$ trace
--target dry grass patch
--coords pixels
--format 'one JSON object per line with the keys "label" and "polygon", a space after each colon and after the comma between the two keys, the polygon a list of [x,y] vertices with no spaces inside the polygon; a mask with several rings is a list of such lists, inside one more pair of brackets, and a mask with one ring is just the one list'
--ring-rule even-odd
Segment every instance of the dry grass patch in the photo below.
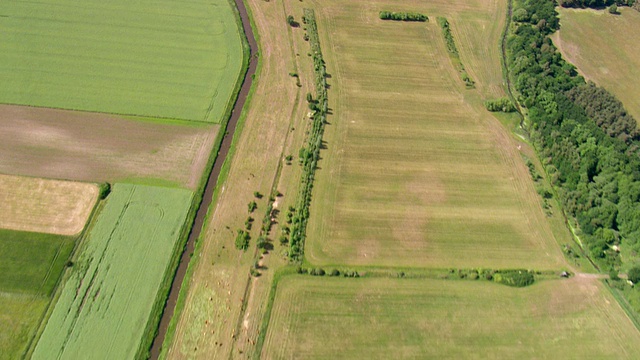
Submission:
{"label": "dry grass patch", "polygon": [[526,288],[513,288],[485,282],[414,279],[356,279],[289,276],[280,281],[261,358],[266,359],[444,358],[463,359],[584,358],[634,359],[640,357],[640,334],[602,283],[593,279],[579,278],[545,281]]}
{"label": "dry grass patch", "polygon": [[[495,95],[501,79],[498,45],[501,23],[492,24],[488,19],[504,17],[504,4],[487,0],[469,2],[462,5],[443,2],[426,5],[415,3],[398,5],[385,2],[322,2],[318,13],[331,80],[330,105],[337,115],[330,116],[326,134],[329,149],[323,152],[312,205],[306,254],[310,263],[399,266],[472,267],[478,266],[554,268],[565,264],[540,204],[540,200],[519,154],[518,147],[509,134],[481,105],[482,97]],[[388,8],[419,11],[432,16],[444,15],[449,19],[465,66],[477,83],[479,90],[465,90],[450,61],[439,27],[434,23],[390,23],[377,20],[377,11]]]}
{"label": "dry grass patch", "polygon": [[628,111],[634,116],[636,120],[640,122],[640,99],[637,95],[640,90],[638,80],[640,76],[640,34],[637,30],[640,26],[640,12],[627,8],[619,7],[620,15],[612,15],[606,11],[567,9],[559,8],[561,29],[552,36],[554,43],[560,50],[564,58],[576,66],[581,74],[612,92],[616,97],[622,101]]}
{"label": "dry grass patch", "polygon": [[142,179],[147,178],[176,183],[194,190],[197,186],[218,132],[219,125],[187,125],[183,123],[162,123],[132,120],[109,115],[27,107],[0,105],[0,155],[0,172],[11,174],[98,182]]}
{"label": "dry grass patch", "polygon": [[98,187],[93,184],[32,178],[4,175],[0,175],[0,186],[3,190],[0,195],[0,227],[15,230],[48,233],[64,235],[74,235],[79,233],[84,227],[98,197]]}

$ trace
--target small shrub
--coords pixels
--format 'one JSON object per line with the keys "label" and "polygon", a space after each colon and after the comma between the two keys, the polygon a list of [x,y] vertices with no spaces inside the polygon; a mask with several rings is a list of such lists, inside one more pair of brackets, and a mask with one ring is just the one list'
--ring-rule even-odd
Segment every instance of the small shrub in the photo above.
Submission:
{"label": "small shrub", "polygon": [[249,244],[250,238],[250,237],[249,233],[243,230],[237,230],[237,235],[235,241],[235,245],[238,250],[247,250]]}
{"label": "small shrub", "polygon": [[632,267],[628,272],[628,281],[629,279],[632,283],[637,284],[639,281],[640,283],[640,267]]}
{"label": "small shrub", "polygon": [[257,206],[257,203],[255,201],[251,201],[248,205],[248,209],[249,213],[251,213],[256,210]]}
{"label": "small shrub", "polygon": [[336,269],[332,269],[329,275],[332,276],[338,276],[340,275],[340,271]]}
{"label": "small shrub", "polygon": [[254,197],[258,198],[256,199],[261,199],[263,196],[260,192],[256,191],[252,194],[254,194]]}
{"label": "small shrub", "polygon": [[105,183],[101,183],[99,186],[99,198],[100,200],[104,200],[109,194],[111,191],[111,187],[110,183],[106,182]]}

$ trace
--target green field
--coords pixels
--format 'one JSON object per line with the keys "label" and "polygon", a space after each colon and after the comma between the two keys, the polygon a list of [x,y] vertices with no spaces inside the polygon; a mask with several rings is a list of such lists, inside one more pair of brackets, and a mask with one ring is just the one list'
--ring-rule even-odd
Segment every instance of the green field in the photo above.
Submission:
{"label": "green field", "polygon": [[613,15],[604,10],[569,9],[559,8],[561,29],[552,36],[554,43],[560,50],[564,58],[577,67],[579,72],[587,78],[602,86],[615,95],[624,105],[627,110],[635,117],[636,121],[640,121],[640,99],[637,95],[640,89],[637,79],[640,78],[640,34],[637,30],[640,26],[640,12],[634,10],[627,7],[620,7],[621,15]]}
{"label": "green field", "polygon": [[70,276],[64,287],[33,354],[33,359],[84,359],[89,353],[94,358],[130,359],[136,356],[168,265],[172,257],[190,205],[192,193],[184,190],[116,183],[83,244]]}
{"label": "green field", "polygon": [[0,359],[5,360],[11,360],[20,359],[26,351],[29,343],[41,320],[44,311],[50,300],[48,296],[28,294],[11,293],[0,291]]}
{"label": "green field", "polygon": [[23,293],[35,293],[45,295],[50,295],[58,280],[60,274],[75,244],[75,238],[56,235],[13,231],[0,229],[0,252],[3,256],[0,262],[0,291],[5,291]]}
{"label": "green field", "polygon": [[419,279],[354,279],[287,276],[279,284],[261,358],[268,359],[396,359],[400,358],[501,359],[578,359],[583,358],[638,359],[640,334],[608,291],[597,280],[584,278],[544,281],[527,288],[515,288],[479,281],[454,281]]}
{"label": "green field", "polygon": [[[499,24],[489,20],[494,16],[503,16],[505,8],[488,1],[476,1],[455,7],[442,0],[424,8],[415,3],[413,9],[432,16],[447,15],[466,69],[476,82],[477,90],[467,90],[450,60],[441,31],[435,21],[424,23],[385,22],[378,19],[378,10],[391,8],[386,2],[358,2],[322,1],[317,13],[331,78],[329,83],[340,90],[329,90],[330,106],[338,116],[329,116],[326,137],[328,151],[323,151],[313,195],[306,252],[307,261],[320,265],[344,264],[382,266],[474,267],[514,267],[557,268],[563,266],[564,260],[540,204],[541,200],[535,189],[519,152],[519,145],[482,105],[482,95],[491,94],[490,85],[500,80],[499,54],[494,64],[487,61],[499,52]],[[484,34],[485,39],[477,42],[472,34]]]}
{"label": "green field", "polygon": [[50,296],[61,274],[75,243],[75,238],[49,234],[22,232],[0,229],[0,253],[2,257],[0,264],[0,359],[13,359],[21,357],[39,324],[45,308],[50,300]]}
{"label": "green field", "polygon": [[68,0],[29,2],[8,0],[0,2],[0,33],[4,34],[0,46],[0,78],[4,80],[0,93],[0,102],[26,105],[215,122],[220,122],[241,69],[242,52],[239,31],[229,0],[216,0],[205,2],[189,0],[175,1],[88,1]]}

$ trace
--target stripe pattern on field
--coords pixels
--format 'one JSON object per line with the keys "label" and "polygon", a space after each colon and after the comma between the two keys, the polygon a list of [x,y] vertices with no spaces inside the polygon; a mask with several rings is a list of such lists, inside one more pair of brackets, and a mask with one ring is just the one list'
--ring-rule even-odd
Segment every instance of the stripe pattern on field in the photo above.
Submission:
{"label": "stripe pattern on field", "polygon": [[83,245],[79,258],[73,266],[73,273],[65,284],[60,297],[34,351],[33,359],[83,359],[89,354],[96,359],[130,359],[135,357],[168,265],[175,250],[176,244],[190,205],[192,193],[186,190],[123,184],[116,184]]}
{"label": "stripe pattern on field", "polygon": [[241,68],[242,51],[239,31],[230,3],[226,0],[204,2],[191,0],[169,1],[88,1],[68,0],[20,1],[8,0],[0,2],[0,33],[4,34],[0,46],[0,76],[3,80],[0,102],[14,104],[215,122],[220,122]]}
{"label": "stripe pattern on field", "polygon": [[569,359],[589,358],[634,359],[640,357],[640,334],[599,280],[584,278],[545,281],[527,288],[518,289],[480,281],[456,281],[421,279],[395,279],[375,278],[361,279],[288,276],[280,281],[261,359],[352,359],[356,358],[379,359],[423,358],[478,359]]}
{"label": "stripe pattern on field", "polygon": [[[330,118],[329,147],[319,173],[310,223],[307,257],[312,263],[399,266],[473,267],[477,266],[554,268],[563,264],[562,256],[545,220],[531,182],[508,135],[496,123],[461,86],[449,59],[436,23],[411,24],[376,21],[376,9],[365,9],[361,3],[341,4],[323,7],[322,17],[331,47],[330,72],[333,68],[338,97],[335,117]],[[365,20],[353,18],[353,13],[369,13]]]}

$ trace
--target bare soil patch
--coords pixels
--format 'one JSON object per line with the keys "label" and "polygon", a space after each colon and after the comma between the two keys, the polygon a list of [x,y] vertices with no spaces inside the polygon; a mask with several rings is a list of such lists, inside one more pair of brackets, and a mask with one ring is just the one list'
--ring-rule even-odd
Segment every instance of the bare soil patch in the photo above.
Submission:
{"label": "bare soil patch", "polygon": [[4,105],[0,105],[0,126],[3,130],[0,134],[0,172],[10,174],[98,182],[128,179],[151,178],[178,183],[192,189],[197,185],[216,137],[218,125],[181,125],[131,120],[110,115],[60,110]]}

